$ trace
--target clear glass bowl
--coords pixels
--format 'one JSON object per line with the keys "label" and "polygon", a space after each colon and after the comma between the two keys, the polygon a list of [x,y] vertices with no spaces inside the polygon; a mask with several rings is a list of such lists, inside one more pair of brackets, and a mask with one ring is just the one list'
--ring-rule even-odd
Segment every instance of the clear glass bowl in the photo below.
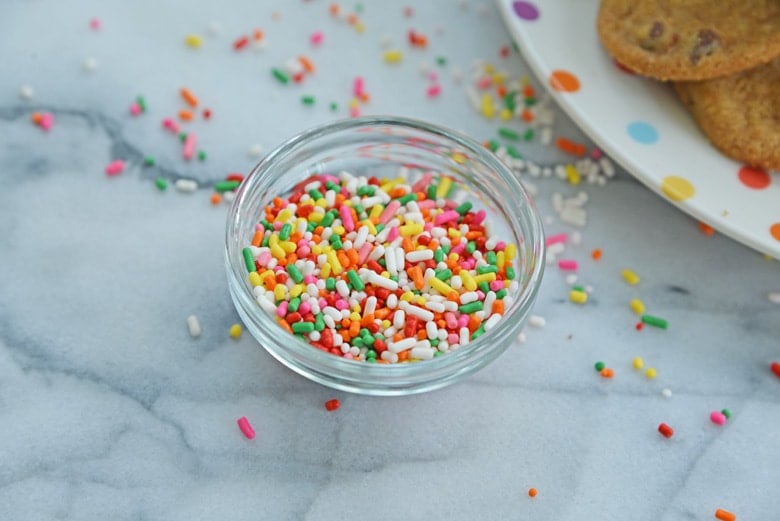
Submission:
{"label": "clear glass bowl", "polygon": [[[542,225],[534,203],[516,176],[494,155],[474,140],[451,130],[413,119],[377,116],[338,121],[311,129],[291,138],[265,157],[241,184],[229,213],[226,232],[226,268],[231,297],[247,329],[268,352],[293,371],[322,384],[346,391],[375,395],[401,395],[428,391],[453,383],[492,362],[511,345],[525,323],[536,298],[544,267],[544,243]],[[285,332],[257,302],[248,279],[242,249],[251,243],[255,225],[263,216],[263,209],[275,196],[288,194],[295,186],[313,175],[346,171],[358,175],[396,178],[401,167],[416,171],[442,172],[454,179],[454,185],[468,193],[476,208],[485,209],[495,235],[518,246],[514,267],[519,287],[501,320],[489,331],[464,346],[430,360],[398,364],[375,364],[343,358],[320,350]]]}

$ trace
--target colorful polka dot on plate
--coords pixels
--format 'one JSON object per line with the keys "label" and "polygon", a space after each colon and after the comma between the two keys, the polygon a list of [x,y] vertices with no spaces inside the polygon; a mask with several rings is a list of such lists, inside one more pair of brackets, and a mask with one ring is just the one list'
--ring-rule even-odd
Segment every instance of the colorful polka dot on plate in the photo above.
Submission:
{"label": "colorful polka dot on plate", "polygon": [[513,9],[516,15],[521,19],[529,21],[533,21],[539,18],[539,11],[535,4],[531,2],[523,1],[517,1],[513,2]]}
{"label": "colorful polka dot on plate", "polygon": [[580,82],[577,76],[570,72],[565,70],[554,70],[549,77],[549,85],[555,90],[561,92],[577,92],[580,88]]}
{"label": "colorful polka dot on plate", "polygon": [[636,121],[628,124],[627,129],[628,135],[634,140],[642,144],[653,144],[657,142],[659,138],[659,133],[653,125],[643,121]]}
{"label": "colorful polka dot on plate", "polygon": [[767,188],[771,183],[770,173],[760,168],[745,166],[738,171],[738,179],[746,187],[759,190]]}
{"label": "colorful polka dot on plate", "polygon": [[662,181],[661,188],[662,192],[670,199],[677,202],[683,201],[689,199],[695,195],[695,189],[692,183],[688,180],[680,176],[675,176],[673,175],[664,177]]}
{"label": "colorful polka dot on plate", "polygon": [[780,242],[780,222],[777,222],[770,226],[770,235],[776,240]]}

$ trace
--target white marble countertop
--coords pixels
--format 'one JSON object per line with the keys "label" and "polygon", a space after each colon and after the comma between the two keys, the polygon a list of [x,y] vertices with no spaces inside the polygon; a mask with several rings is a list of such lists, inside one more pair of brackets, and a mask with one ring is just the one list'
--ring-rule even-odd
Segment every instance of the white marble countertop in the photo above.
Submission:
{"label": "white marble countertop", "polygon": [[[780,381],[768,368],[780,355],[780,307],[766,297],[780,288],[778,264],[722,236],[701,234],[696,222],[621,172],[604,187],[568,185],[555,178],[532,180],[549,233],[576,231],[557,219],[550,202],[553,194],[588,193],[588,224],[564,255],[579,261],[578,282],[593,288],[586,306],[569,303],[566,274],[550,266],[534,313],[547,320],[486,369],[447,389],[404,398],[373,398],[333,391],[294,374],[273,359],[246,333],[238,342],[227,335],[237,316],[228,295],[223,263],[224,204],[210,205],[211,184],[231,172],[247,172],[257,160],[246,153],[254,143],[268,149],[306,127],[347,115],[353,77],[363,75],[372,98],[361,111],[415,116],[459,129],[481,140],[493,138],[502,122],[483,119],[467,100],[465,86],[472,61],[485,58],[516,76],[531,73],[518,55],[498,56],[510,39],[492,2],[420,1],[409,18],[399,2],[364,1],[360,15],[365,31],[328,15],[328,2],[153,2],[17,0],[3,6],[0,59],[0,259],[0,518],[4,520],[324,520],[363,519],[708,520],[721,507],[743,520],[773,520],[780,509]],[[213,113],[184,126],[198,133],[207,160],[184,162],[176,139],[161,128],[160,121],[184,108],[177,91],[188,86]],[[318,69],[300,85],[280,85],[269,70],[300,54],[309,55]],[[669,320],[669,329],[637,329],[627,301],[640,297],[652,312]],[[569,159],[536,141],[518,146],[524,155],[544,165]],[[191,194],[156,190],[156,177],[197,179],[202,188]],[[233,52],[233,41],[259,27],[265,31],[265,48]],[[438,72],[443,94],[428,100],[422,63]],[[391,67],[382,60],[384,38],[403,52],[403,62]],[[405,34],[412,27],[429,38],[428,49],[410,49]],[[55,123],[49,133],[30,122],[34,111],[53,113]],[[245,440],[235,423],[243,415],[252,421],[258,437]],[[658,371],[653,381],[631,367],[637,355]],[[124,173],[108,179],[103,168],[116,158],[128,161]],[[555,134],[585,140],[560,114]],[[204,334],[192,340],[185,324],[189,314],[198,315]],[[127,110],[138,94],[146,97],[148,112],[134,118]],[[710,423],[709,412],[726,408],[733,414],[725,426]],[[626,285],[619,274],[630,267],[642,276],[639,286]],[[613,379],[602,379],[593,367],[600,360],[615,370]],[[183,44],[189,32],[203,36],[200,50]],[[675,428],[670,440],[656,432],[661,421]],[[312,49],[308,36],[321,29],[324,43]],[[328,413],[322,404],[335,397],[342,408]],[[316,95],[315,106],[302,106],[301,94]],[[33,87],[32,100],[19,97],[22,85]],[[342,18],[361,4],[343,3]],[[146,155],[156,157],[155,167],[142,166]],[[601,261],[590,259],[594,247],[603,250]]]}

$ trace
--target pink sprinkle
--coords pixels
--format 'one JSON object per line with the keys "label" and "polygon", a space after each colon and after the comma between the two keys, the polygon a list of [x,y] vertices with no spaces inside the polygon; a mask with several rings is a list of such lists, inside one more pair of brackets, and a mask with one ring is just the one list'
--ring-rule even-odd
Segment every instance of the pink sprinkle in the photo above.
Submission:
{"label": "pink sprinkle", "polygon": [[496,243],[494,250],[497,251],[504,251],[506,247],[506,243],[504,241],[500,241]]}
{"label": "pink sprinkle", "polygon": [[140,105],[136,102],[135,102],[130,105],[130,109],[129,110],[132,116],[137,116],[141,113],[141,109]]}
{"label": "pink sprinkle", "polygon": [[714,423],[718,425],[723,425],[726,423],[727,419],[725,415],[721,412],[717,411],[713,411],[710,415],[710,420]]}
{"label": "pink sprinkle", "polygon": [[381,224],[386,225],[389,220],[393,217],[396,212],[401,206],[399,200],[395,199],[388,204],[385,209],[380,215],[378,222]]}
{"label": "pink sprinkle", "polygon": [[412,187],[412,192],[420,192],[424,190],[430,183],[432,179],[432,173],[426,172]]}
{"label": "pink sprinkle", "polygon": [[458,319],[458,326],[461,327],[467,327],[469,322],[469,315],[461,315]]}
{"label": "pink sprinkle", "polygon": [[305,301],[300,304],[298,312],[302,315],[305,315],[311,311],[311,306],[308,301]]}
{"label": "pink sprinkle", "polygon": [[472,219],[472,223],[475,225],[479,225],[483,222],[487,215],[485,211],[486,210],[479,210],[475,215],[473,221]]}
{"label": "pink sprinkle", "polygon": [[90,28],[94,30],[99,30],[101,27],[101,21],[99,18],[95,17],[90,20]]}
{"label": "pink sprinkle", "polygon": [[324,39],[324,35],[322,31],[316,31],[310,35],[310,42],[311,44],[316,46],[321,44],[322,43]]}
{"label": "pink sprinkle", "polygon": [[592,159],[597,160],[601,158],[603,154],[602,155],[602,151],[598,148],[594,147],[591,151],[590,154]]}
{"label": "pink sprinkle", "polygon": [[45,131],[49,131],[53,127],[54,119],[54,115],[48,112],[46,112],[41,115],[41,118],[39,124],[41,128]]}
{"label": "pink sprinkle", "polygon": [[437,215],[434,219],[434,226],[440,226],[443,224],[456,220],[460,217],[459,213],[455,211],[446,211]]}
{"label": "pink sprinkle", "polygon": [[455,329],[458,325],[458,320],[456,316],[453,312],[448,311],[444,313],[444,317],[446,324],[447,328],[451,329]]}
{"label": "pink sprinkle", "polygon": [[309,255],[311,251],[309,247],[307,246],[302,246],[297,249],[296,255],[300,258],[305,257]]}
{"label": "pink sprinkle", "polygon": [[242,417],[237,420],[238,427],[247,439],[255,439],[255,431],[249,421],[246,417]]}
{"label": "pink sprinkle", "polygon": [[352,106],[354,107],[350,107],[350,112],[349,110],[350,117],[351,117],[355,118],[360,116],[361,115],[360,110],[358,106]]}
{"label": "pink sprinkle", "polygon": [[386,239],[389,243],[393,241],[400,235],[400,231],[398,227],[392,227],[389,231]]}
{"label": "pink sprinkle", "polygon": [[370,243],[366,242],[361,247],[358,252],[359,258],[359,262],[361,265],[364,264],[367,258],[372,251],[373,247]]}
{"label": "pink sprinkle", "polygon": [[288,301],[282,301],[278,306],[276,310],[276,314],[278,317],[283,318],[287,315],[288,307]]}
{"label": "pink sprinkle", "polygon": [[460,255],[464,250],[465,252],[466,245],[467,244],[461,243],[460,243],[455,246],[451,248],[450,253],[454,253]]}
{"label": "pink sprinkle", "polygon": [[348,309],[349,305],[347,301],[343,299],[340,299],[335,302],[334,307],[340,311],[347,309]]}
{"label": "pink sprinkle", "polygon": [[108,164],[105,168],[105,173],[110,176],[114,176],[119,174],[123,172],[126,163],[122,160],[115,160]]}
{"label": "pink sprinkle", "polygon": [[568,237],[566,233],[559,233],[559,234],[548,236],[546,240],[546,246],[550,247],[549,246],[553,244],[560,243],[565,243]]}
{"label": "pink sprinkle", "polygon": [[304,284],[314,284],[316,285],[318,278],[312,275],[306,275],[303,280]]}
{"label": "pink sprinkle", "polygon": [[364,79],[359,76],[354,79],[353,86],[353,93],[355,97],[361,97],[364,93]]}
{"label": "pink sprinkle", "polygon": [[259,223],[258,222],[255,226],[255,231],[264,231],[264,229],[265,229],[263,225]]}
{"label": "pink sprinkle", "polygon": [[189,132],[184,142],[182,151],[182,155],[185,160],[190,160],[194,156],[197,143],[197,137],[194,132]]}
{"label": "pink sprinkle", "polygon": [[267,265],[270,261],[272,256],[270,252],[268,251],[263,251],[256,259],[260,266],[267,266]]}
{"label": "pink sprinkle", "polygon": [[438,79],[438,74],[434,71],[430,71],[428,74],[428,79],[432,82],[436,82]]}
{"label": "pink sprinkle", "polygon": [[558,262],[558,266],[560,270],[574,271],[578,269],[578,264],[576,260],[572,259],[560,259]]}
{"label": "pink sprinkle", "polygon": [[177,122],[171,118],[165,118],[162,122],[163,127],[170,131],[172,133],[177,134],[180,132],[180,128]]}
{"label": "pink sprinkle", "polygon": [[342,222],[342,223],[347,232],[353,232],[355,227],[354,222],[352,215],[347,206],[343,205],[339,207],[339,212]]}
{"label": "pink sprinkle", "polygon": [[438,84],[434,84],[429,87],[426,91],[427,96],[431,98],[437,97],[440,95],[441,91],[441,86]]}
{"label": "pink sprinkle", "polygon": [[491,282],[490,282],[489,286],[491,290],[495,292],[499,291],[504,288],[504,282],[501,280],[495,280]]}
{"label": "pink sprinkle", "polygon": [[447,337],[447,342],[451,345],[459,343],[459,335],[458,335],[454,333],[450,333]]}
{"label": "pink sprinkle", "polygon": [[318,301],[318,304],[321,310],[328,306],[327,302],[324,298],[320,298]]}
{"label": "pink sprinkle", "polygon": [[480,301],[484,301],[485,295],[485,293],[480,290],[477,290],[476,292],[478,296],[478,300]]}
{"label": "pink sprinkle", "polygon": [[483,76],[477,80],[476,85],[478,88],[483,90],[491,87],[492,83],[492,78],[489,76]]}
{"label": "pink sprinkle", "polygon": [[354,359],[354,356],[349,352],[348,352],[343,355],[343,358],[350,359]]}

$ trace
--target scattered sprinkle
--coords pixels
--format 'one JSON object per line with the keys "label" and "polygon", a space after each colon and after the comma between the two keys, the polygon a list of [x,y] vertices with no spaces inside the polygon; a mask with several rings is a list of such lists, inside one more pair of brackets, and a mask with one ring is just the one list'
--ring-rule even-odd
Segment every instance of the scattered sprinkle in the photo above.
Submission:
{"label": "scattered sprinkle", "polygon": [[242,417],[237,420],[238,427],[247,439],[254,439],[256,434],[254,428],[246,417]]}
{"label": "scattered sprinkle", "polygon": [[247,155],[251,158],[257,158],[261,156],[264,150],[262,145],[258,144],[254,144],[249,147],[247,151]]}
{"label": "scattered sprinkle", "polygon": [[191,193],[197,190],[198,186],[197,182],[195,180],[185,179],[179,179],[175,181],[174,185],[177,191],[185,193]]}
{"label": "scattered sprinkle", "polygon": [[337,399],[331,399],[327,401],[326,401],[324,405],[326,410],[330,412],[334,411],[340,407],[340,401]]}
{"label": "scattered sprinkle", "polygon": [[672,393],[673,394],[671,390],[667,388],[665,388],[661,391],[661,395],[665,398],[668,399],[672,397]]}
{"label": "scattered sprinkle", "polygon": [[780,291],[772,291],[767,294],[768,301],[774,304],[780,304]]}
{"label": "scattered sprinkle", "polygon": [[721,412],[726,419],[730,419],[731,417],[731,413],[729,409],[722,409]]}
{"label": "scattered sprinkle", "polygon": [[779,378],[780,378],[780,363],[775,361],[770,364],[770,368],[773,373]]}
{"label": "scattered sprinkle", "polygon": [[726,423],[727,419],[725,415],[722,412],[718,411],[712,411],[710,414],[710,418],[711,422],[716,424],[719,425],[723,425]]}
{"label": "scattered sprinkle", "polygon": [[657,371],[655,368],[649,367],[645,372],[645,374],[646,378],[651,379],[655,379],[657,376]]}
{"label": "scattered sprinkle", "polygon": [[546,324],[546,320],[544,317],[537,315],[531,315],[528,319],[528,325],[532,327],[539,328],[543,328]]}
{"label": "scattered sprinkle", "polygon": [[637,315],[643,315],[645,312],[645,305],[640,299],[637,298],[630,300],[629,305],[631,311]]}
{"label": "scattered sprinkle", "polygon": [[717,509],[715,513],[716,518],[721,521],[736,521],[736,515],[728,511],[721,509]]}
{"label": "scattered sprinkle", "polygon": [[641,318],[642,323],[658,328],[663,329],[668,329],[668,321],[665,319],[657,317],[652,315],[644,314]]}
{"label": "scattered sprinkle", "polygon": [[674,430],[670,426],[665,423],[661,423],[658,427],[658,432],[666,438],[670,438],[674,435]]}
{"label": "scattered sprinkle", "polygon": [[604,367],[600,372],[600,375],[604,378],[611,378],[615,375],[613,369]]}
{"label": "scattered sprinkle", "polygon": [[105,171],[106,175],[111,176],[115,176],[123,172],[125,167],[125,162],[119,159],[111,162],[105,167]]}
{"label": "scattered sprinkle", "polygon": [[182,98],[187,104],[193,108],[197,107],[199,102],[197,97],[187,88],[180,88],[180,94]]}
{"label": "scattered sprinkle", "polygon": [[625,269],[621,271],[621,275],[625,282],[631,285],[637,285],[640,281],[640,276],[633,271],[629,269]]}
{"label": "scattered sprinkle", "polygon": [[241,337],[242,333],[242,327],[240,324],[236,323],[231,326],[229,330],[229,336],[234,339],[238,339]]}
{"label": "scattered sprinkle", "polygon": [[184,42],[188,47],[196,49],[202,47],[202,37],[198,35],[194,34],[189,34],[185,36]]}
{"label": "scattered sprinkle", "polygon": [[597,372],[598,372],[602,371],[605,367],[605,363],[601,361],[599,361],[594,364],[594,367]]}
{"label": "scattered sprinkle", "polygon": [[532,498],[536,497],[538,492],[537,493],[537,489],[532,487],[528,491],[528,496]]}
{"label": "scattered sprinkle", "polygon": [[19,90],[19,94],[22,99],[27,101],[31,100],[34,96],[34,90],[32,86],[28,85],[22,85]]}
{"label": "scattered sprinkle", "polygon": [[572,289],[569,294],[569,298],[571,302],[579,304],[585,304],[588,299],[588,294],[584,291],[576,289]]}
{"label": "scattered sprinkle", "polygon": [[155,180],[155,185],[160,191],[164,191],[166,190],[168,185],[168,181],[163,177],[157,177]]}
{"label": "scattered sprinkle", "polygon": [[201,332],[201,327],[197,318],[194,314],[187,317],[187,324],[189,333],[191,337],[196,338],[200,336],[202,331]]}
{"label": "scattered sprinkle", "polygon": [[82,69],[86,72],[94,72],[98,67],[98,61],[94,58],[86,58],[82,63]]}
{"label": "scattered sprinkle", "polygon": [[640,370],[644,367],[644,362],[642,358],[640,357],[635,357],[632,361],[632,367],[636,370]]}

